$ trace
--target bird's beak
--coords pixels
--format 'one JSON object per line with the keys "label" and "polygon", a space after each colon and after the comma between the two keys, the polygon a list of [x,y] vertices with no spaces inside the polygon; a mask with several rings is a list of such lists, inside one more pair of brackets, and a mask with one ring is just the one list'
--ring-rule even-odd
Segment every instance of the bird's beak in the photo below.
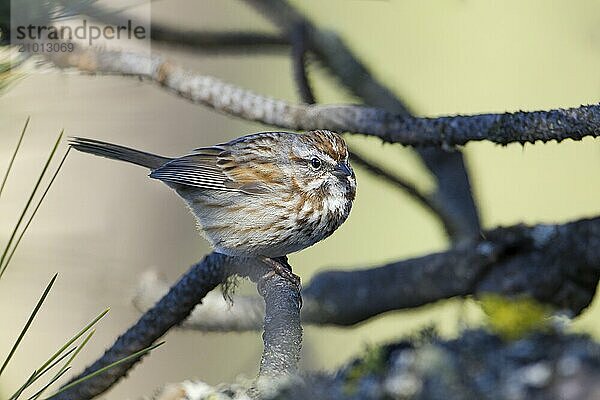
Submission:
{"label": "bird's beak", "polygon": [[341,177],[349,177],[354,175],[354,173],[351,167],[347,163],[343,162],[339,163],[338,163],[335,169],[335,174]]}

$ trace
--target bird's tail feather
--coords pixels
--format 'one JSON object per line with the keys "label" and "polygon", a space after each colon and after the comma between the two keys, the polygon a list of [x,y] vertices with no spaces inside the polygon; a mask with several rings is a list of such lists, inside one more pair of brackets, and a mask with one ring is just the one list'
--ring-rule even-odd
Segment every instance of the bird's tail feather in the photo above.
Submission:
{"label": "bird's tail feather", "polygon": [[70,139],[70,146],[80,151],[112,159],[120,160],[142,166],[151,169],[156,169],[172,159],[165,157],[137,150],[118,145],[91,139],[76,137]]}

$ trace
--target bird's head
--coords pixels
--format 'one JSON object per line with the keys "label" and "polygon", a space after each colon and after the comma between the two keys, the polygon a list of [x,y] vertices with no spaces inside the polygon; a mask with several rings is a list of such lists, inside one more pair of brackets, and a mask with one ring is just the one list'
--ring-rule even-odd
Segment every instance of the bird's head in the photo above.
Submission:
{"label": "bird's head", "polygon": [[316,130],[297,135],[291,144],[290,161],[295,172],[294,177],[304,192],[321,193],[325,196],[341,196],[345,199],[351,201],[355,198],[356,186],[356,180],[354,172],[349,162],[349,153],[347,145],[340,135],[326,130]]}

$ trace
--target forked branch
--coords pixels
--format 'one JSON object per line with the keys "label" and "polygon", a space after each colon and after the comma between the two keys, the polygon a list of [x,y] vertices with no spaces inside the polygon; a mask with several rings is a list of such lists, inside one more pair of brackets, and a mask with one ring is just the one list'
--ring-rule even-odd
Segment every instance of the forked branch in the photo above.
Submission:
{"label": "forked branch", "polygon": [[[525,296],[551,304],[576,316],[589,305],[594,296],[600,275],[600,217],[571,222],[563,225],[538,225],[530,227],[519,225],[487,231],[480,238],[457,245],[447,251],[379,266],[345,271],[337,268],[322,272],[313,277],[303,291],[302,321],[306,324],[347,326],[357,324],[389,311],[414,308],[450,298],[495,293],[507,296]],[[215,314],[202,306],[198,307],[184,324],[183,328],[207,331],[230,331],[259,329],[263,310],[259,300],[246,297],[239,303],[243,310],[253,310],[250,314],[237,309],[236,299],[230,312],[224,317],[220,308]],[[164,293],[165,285],[153,279],[138,296],[136,305],[143,310]]]}

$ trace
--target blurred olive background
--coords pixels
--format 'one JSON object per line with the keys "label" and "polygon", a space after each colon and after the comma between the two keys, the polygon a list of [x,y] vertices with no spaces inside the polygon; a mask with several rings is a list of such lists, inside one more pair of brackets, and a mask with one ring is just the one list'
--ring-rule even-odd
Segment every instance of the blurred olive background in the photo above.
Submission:
{"label": "blurred olive background", "polygon": [[[545,109],[599,102],[600,96],[600,1],[504,1],[444,0],[428,1],[313,0],[293,2],[321,26],[336,30],[378,77],[401,96],[420,116]],[[149,179],[141,168],[73,152],[26,236],[0,287],[0,355],[7,352],[52,273],[61,272],[57,284],[1,383],[5,393],[16,387],[56,348],[107,305],[112,309],[75,365],[76,372],[93,360],[139,317],[130,302],[142,271],[157,269],[172,282],[211,249],[195,231],[195,222],[181,201],[161,183]],[[179,155],[191,149],[270,128],[224,116],[181,99],[155,86],[130,78],[86,76],[57,72],[31,75],[0,96],[0,168],[5,168],[27,115],[33,119],[0,206],[0,241],[5,242],[56,134],[64,127],[66,134],[112,141],[167,155]],[[585,141],[501,147],[487,143],[472,143],[465,147],[466,160],[484,227],[520,223],[556,223],[600,214],[600,141]],[[291,257],[291,264],[306,283],[317,270],[368,266],[445,249],[447,243],[438,223],[409,197],[358,169],[359,192],[350,219],[332,238]],[[260,333],[208,334],[176,330],[166,335],[166,343],[104,397],[110,399],[137,398],[166,383],[195,377],[213,384],[255,374],[262,348]],[[451,301],[417,310],[389,314],[350,329],[305,327],[303,368],[334,369],[369,344],[385,342],[433,324],[447,335],[454,335],[463,324],[474,325],[481,321],[477,306]],[[153,50],[193,69],[275,97],[297,101],[288,57],[274,55],[260,56],[204,55],[153,45]],[[215,29],[250,28],[273,31],[271,24],[239,1],[162,0],[152,3],[153,20],[186,28]],[[410,149],[382,144],[376,139],[349,137],[351,144],[428,190],[434,183]],[[315,63],[310,70],[318,101],[330,103],[356,102]],[[590,332],[600,338],[600,307],[592,306],[571,328]]]}

